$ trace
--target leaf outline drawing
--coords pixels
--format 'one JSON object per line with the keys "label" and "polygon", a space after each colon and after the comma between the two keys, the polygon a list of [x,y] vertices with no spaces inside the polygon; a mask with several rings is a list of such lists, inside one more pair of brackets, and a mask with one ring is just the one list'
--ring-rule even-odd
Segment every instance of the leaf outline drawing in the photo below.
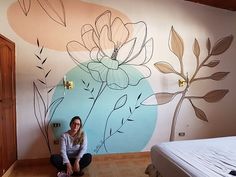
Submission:
{"label": "leaf outline drawing", "polygon": [[[54,0],[54,2],[46,0],[36,0],[42,9],[47,15],[50,18],[55,22],[61,25],[66,27],[66,16],[64,4],[62,0]],[[23,12],[25,16],[27,16],[30,10],[32,4],[32,0],[18,0],[18,3]]]}

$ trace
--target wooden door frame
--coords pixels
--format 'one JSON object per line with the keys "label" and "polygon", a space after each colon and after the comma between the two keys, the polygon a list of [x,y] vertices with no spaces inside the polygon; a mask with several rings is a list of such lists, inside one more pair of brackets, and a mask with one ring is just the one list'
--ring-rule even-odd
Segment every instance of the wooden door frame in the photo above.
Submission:
{"label": "wooden door frame", "polygon": [[[11,53],[11,58],[12,62],[11,63],[12,71],[11,76],[12,90],[11,95],[12,93],[13,112],[13,120],[14,126],[13,124],[14,130],[14,138],[15,144],[14,144],[16,149],[15,150],[16,155],[15,160],[17,160],[17,137],[16,120],[16,92],[15,69],[15,43],[0,34],[0,38],[4,41],[4,46],[6,46],[10,49]],[[0,157],[2,160],[3,156],[2,153],[4,153],[4,148],[2,147],[0,147],[0,153],[1,153]],[[1,176],[5,167],[4,166],[4,162],[0,162],[1,165],[3,166],[0,172],[0,176]],[[3,125],[0,125],[0,136],[3,136]],[[4,110],[3,107],[3,102],[2,103],[1,101],[0,110],[2,114]],[[3,87],[2,82],[2,73],[1,75],[0,82],[1,90],[0,90],[1,92]],[[3,121],[3,115],[0,114],[1,124]],[[0,95],[1,96],[0,100],[2,100],[3,101],[4,97],[4,95]],[[0,140],[0,143],[3,144],[3,140]],[[0,41],[0,46],[1,48],[2,44]],[[7,170],[6,168],[5,170]]]}

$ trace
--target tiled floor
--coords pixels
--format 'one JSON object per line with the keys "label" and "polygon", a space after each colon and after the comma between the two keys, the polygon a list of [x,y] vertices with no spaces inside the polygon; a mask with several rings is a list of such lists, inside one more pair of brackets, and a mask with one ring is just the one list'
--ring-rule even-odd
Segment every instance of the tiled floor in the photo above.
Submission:
{"label": "tiled floor", "polygon": [[[150,158],[148,153],[134,153],[130,154],[100,155],[94,157],[92,162],[89,167],[86,168],[84,172],[85,172],[84,177],[149,177],[145,174],[144,173],[145,169],[150,162]],[[40,165],[36,165],[36,163],[31,164],[27,163],[27,164],[17,166],[9,177],[56,177],[56,170],[48,163],[40,163]]]}

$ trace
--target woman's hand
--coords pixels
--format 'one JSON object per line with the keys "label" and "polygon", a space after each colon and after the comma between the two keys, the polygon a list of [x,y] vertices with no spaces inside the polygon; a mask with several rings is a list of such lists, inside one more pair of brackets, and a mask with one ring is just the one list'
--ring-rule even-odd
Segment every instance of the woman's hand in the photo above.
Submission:
{"label": "woman's hand", "polygon": [[79,172],[80,168],[79,161],[79,159],[76,159],[73,166],[73,171],[75,172]]}
{"label": "woman's hand", "polygon": [[67,172],[66,170],[67,175],[71,175],[73,172],[72,167],[70,163],[68,163],[66,164],[67,168]]}

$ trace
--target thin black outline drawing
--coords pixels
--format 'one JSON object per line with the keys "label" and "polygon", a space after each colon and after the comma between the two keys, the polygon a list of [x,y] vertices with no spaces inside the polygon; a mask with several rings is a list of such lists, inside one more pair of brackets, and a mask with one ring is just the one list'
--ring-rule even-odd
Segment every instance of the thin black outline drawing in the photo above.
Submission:
{"label": "thin black outline drawing", "polygon": [[[36,67],[38,69],[42,72],[43,78],[37,79],[37,81],[33,81],[33,94],[34,94],[33,98],[34,114],[41,132],[43,136],[47,146],[50,154],[52,153],[49,134],[50,124],[52,120],[54,114],[58,107],[62,102],[64,100],[64,96],[56,99],[49,104],[49,94],[55,87],[56,86],[50,87],[47,83],[47,79],[51,72],[51,69],[47,70],[44,66],[48,58],[47,57],[45,58],[41,55],[44,50],[44,46],[40,46],[39,40],[37,38],[38,53],[35,53],[36,58],[39,63]],[[43,86],[43,90],[46,90],[46,96],[45,96],[41,93],[39,88],[42,88]]]}
{"label": "thin black outline drawing", "polygon": [[[73,40],[67,43],[67,51],[72,60],[83,70],[87,73],[90,74],[93,79],[101,84],[96,96],[93,97],[93,102],[83,124],[85,125],[96,102],[99,97],[107,87],[116,90],[122,90],[130,86],[137,86],[141,80],[150,77],[151,71],[146,65],[151,59],[153,55],[153,38],[147,39],[147,26],[145,22],[141,21],[134,23],[124,23],[118,16],[111,21],[111,12],[107,10],[96,18],[94,27],[90,24],[84,25],[81,30],[81,36],[82,42],[80,42]],[[86,59],[92,61],[85,63],[79,61],[85,58],[76,55],[78,51],[74,51],[74,45],[88,51],[88,55]],[[130,65],[143,71],[145,76],[141,75],[132,76],[128,71]],[[135,31],[135,27],[139,29]]]}
{"label": "thin black outline drawing", "polygon": [[[48,0],[37,0],[38,3],[42,9],[47,15],[50,18],[57,23],[61,25],[66,27],[66,16],[64,4],[62,0],[57,0],[56,2],[57,4],[53,4]],[[29,13],[31,8],[32,2],[32,0],[18,0],[18,3],[23,12],[25,16],[28,16]],[[57,11],[54,6],[56,5],[59,6],[61,10],[62,11]],[[53,2],[55,3],[55,1]]]}
{"label": "thin black outline drawing", "polygon": [[[106,119],[106,123],[104,129],[103,138],[98,145],[97,145],[95,150],[93,151],[96,153],[98,153],[103,146],[104,148],[104,150],[108,153],[109,151],[107,146],[106,145],[106,141],[107,141],[111,138],[118,133],[120,133],[121,134],[125,132],[122,129],[124,126],[128,124],[128,122],[132,122],[135,121],[135,118],[131,118],[131,117],[134,113],[136,111],[142,106],[139,101],[141,97],[142,93],[140,93],[137,98],[136,101],[135,105],[133,109],[129,106],[129,114],[127,118],[122,117],[121,119],[121,123],[115,130],[111,128],[108,127],[108,123],[111,117],[112,117],[112,113],[117,110],[121,108],[126,104],[128,95],[126,94],[122,95],[116,102],[113,109],[109,114]],[[109,130],[108,136],[107,134],[107,130]]]}

